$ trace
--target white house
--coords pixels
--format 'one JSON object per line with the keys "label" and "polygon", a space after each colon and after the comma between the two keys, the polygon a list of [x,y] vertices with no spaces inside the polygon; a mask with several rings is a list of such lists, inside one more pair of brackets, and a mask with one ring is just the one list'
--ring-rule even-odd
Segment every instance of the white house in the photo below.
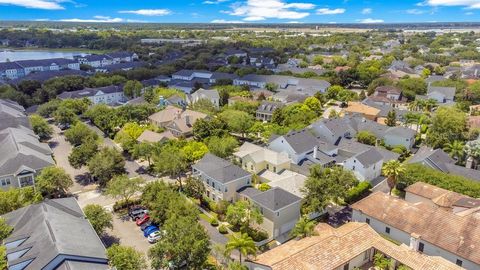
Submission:
{"label": "white house", "polygon": [[360,181],[367,181],[372,180],[380,176],[384,160],[382,154],[372,147],[368,150],[364,152],[360,153],[349,158],[345,161],[343,165],[347,170],[351,170]]}
{"label": "white house", "polygon": [[111,85],[113,86],[109,86],[97,88],[85,88],[81,90],[66,92],[64,92],[57,96],[60,99],[76,99],[87,98],[94,104],[116,104],[126,102],[126,98],[123,91],[123,88],[120,86]]}
{"label": "white house", "polygon": [[219,94],[217,90],[211,90],[199,89],[189,96],[188,94],[188,99],[189,103],[193,105],[194,104],[200,100],[203,99],[210,101],[217,109],[220,107],[220,98]]}
{"label": "white house", "polygon": [[429,203],[419,202],[413,203],[379,192],[377,192],[352,205],[353,212],[351,221],[367,223],[377,232],[406,245],[412,249],[431,256],[439,256],[468,270],[480,269],[480,250],[477,246],[480,241],[480,228],[478,218],[480,202],[475,200],[477,206],[465,211],[458,213],[453,212]]}

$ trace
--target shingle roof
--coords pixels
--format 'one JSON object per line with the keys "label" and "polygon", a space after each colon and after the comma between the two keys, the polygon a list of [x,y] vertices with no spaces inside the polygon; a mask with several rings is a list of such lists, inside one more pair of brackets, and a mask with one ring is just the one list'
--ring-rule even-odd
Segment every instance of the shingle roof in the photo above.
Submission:
{"label": "shingle roof", "polygon": [[352,205],[353,209],[378,220],[390,226],[400,230],[410,235],[415,234],[425,241],[475,263],[480,264],[480,250],[478,246],[480,242],[480,219],[474,214],[464,216],[460,216],[427,203],[412,203],[378,192],[371,195]]}
{"label": "shingle roof", "polygon": [[453,99],[455,95],[456,90],[455,87],[439,87],[429,86],[427,92],[429,94],[436,92],[443,94],[447,99]]}
{"label": "shingle roof", "polygon": [[81,90],[66,92],[60,93],[57,97],[61,99],[78,98],[91,97],[96,95],[100,91],[106,94],[114,93],[123,92],[123,87],[114,85],[110,85],[112,86],[108,86],[96,88],[85,88]]}
{"label": "shingle roof", "polygon": [[251,175],[238,166],[233,164],[226,160],[209,153],[207,153],[204,157],[195,164],[192,167],[202,172],[209,177],[217,181],[225,184],[226,183]]}
{"label": "shingle roof", "polygon": [[48,200],[41,203],[24,207],[4,215],[8,224],[14,227],[14,231],[3,243],[7,243],[27,238],[18,247],[7,249],[7,255],[16,251],[27,249],[26,253],[18,259],[9,261],[10,266],[20,263],[24,261],[33,260],[23,269],[28,270],[34,270],[43,269],[50,263],[56,263],[49,268],[66,267],[62,265],[69,262],[72,259],[66,259],[62,261],[53,262],[53,260],[59,256],[72,256],[81,257],[82,261],[91,261],[88,269],[97,270],[105,270],[108,262],[105,252],[105,248],[97,235],[88,221],[74,198],[68,198]]}
{"label": "shingle roof", "polygon": [[337,269],[364,252],[373,248],[403,264],[414,270],[460,270],[462,268],[439,257],[428,256],[414,251],[407,247],[403,246],[398,246],[382,237],[373,230],[369,225],[364,223],[350,222],[336,229],[324,223],[320,223],[315,229],[318,235],[297,240],[293,240],[257,256],[253,262],[262,265],[268,266],[273,270],[326,270]]}
{"label": "shingle roof", "polygon": [[296,202],[300,202],[301,198],[281,188],[277,187],[272,188],[249,198],[257,204],[263,207],[272,211],[277,211]]}
{"label": "shingle roof", "polygon": [[48,59],[30,60],[26,60],[16,61],[17,64],[24,68],[31,67],[43,66],[58,65],[66,65],[70,64],[77,63],[77,61],[71,59],[61,58],[56,58],[52,59]]}
{"label": "shingle roof", "polygon": [[10,70],[15,69],[23,69],[22,67],[15,62],[0,62],[0,71]]}
{"label": "shingle roof", "polygon": [[288,144],[292,147],[294,151],[298,153],[302,153],[313,149],[318,143],[318,139],[307,130],[305,128],[304,130],[296,131],[291,131],[282,137],[285,139]]}
{"label": "shingle roof", "polygon": [[373,147],[368,150],[355,156],[355,157],[360,163],[366,167],[368,167],[382,160],[383,160],[383,156],[374,148]]}

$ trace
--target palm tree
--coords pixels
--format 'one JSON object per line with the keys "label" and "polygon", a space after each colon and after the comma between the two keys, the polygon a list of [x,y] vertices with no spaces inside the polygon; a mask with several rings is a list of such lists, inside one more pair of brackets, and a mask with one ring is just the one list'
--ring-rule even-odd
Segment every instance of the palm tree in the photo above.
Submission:
{"label": "palm tree", "polygon": [[391,195],[393,189],[396,185],[398,178],[399,175],[403,174],[406,170],[404,166],[400,161],[396,160],[390,160],[383,165],[382,171],[383,175],[387,176],[387,182],[390,189],[390,193]]}
{"label": "palm tree", "polygon": [[464,148],[465,146],[463,142],[457,140],[453,141],[453,142],[445,144],[443,150],[447,152],[450,156],[458,161],[463,157],[464,153]]}
{"label": "palm tree", "polygon": [[308,216],[304,215],[301,219],[300,218],[291,232],[292,237],[304,238],[308,236],[310,236],[314,234],[315,222],[309,220]]}
{"label": "palm tree", "polygon": [[242,262],[242,255],[246,256],[254,254],[256,254],[257,248],[252,238],[245,233],[243,233],[240,238],[235,236],[226,244],[226,251],[229,255],[233,250],[238,250],[240,255],[240,262]]}

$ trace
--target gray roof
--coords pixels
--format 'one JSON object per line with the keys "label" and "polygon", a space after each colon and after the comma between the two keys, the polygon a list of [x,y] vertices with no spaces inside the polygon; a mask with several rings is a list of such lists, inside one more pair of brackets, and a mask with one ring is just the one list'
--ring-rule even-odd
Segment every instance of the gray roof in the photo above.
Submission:
{"label": "gray roof", "polygon": [[95,96],[100,91],[106,94],[112,93],[123,92],[123,87],[114,85],[110,85],[112,86],[108,86],[96,88],[85,88],[81,90],[66,92],[60,93],[57,97],[61,99],[69,99],[82,98]]}
{"label": "gray roof", "polygon": [[383,156],[374,148],[373,147],[368,150],[355,156],[355,157],[360,163],[366,167],[368,167],[382,160],[383,160]]}
{"label": "gray roof", "polygon": [[[32,261],[23,269],[28,270],[33,270],[44,269],[48,265],[48,269],[70,269],[68,266],[77,266],[71,269],[79,270],[88,269],[97,270],[105,270],[108,262],[105,252],[105,248],[93,228],[85,217],[75,198],[72,197],[68,198],[48,200],[41,203],[27,206],[6,214],[4,216],[8,224],[14,228],[13,233],[4,241],[7,245],[15,241],[26,239],[16,247],[12,246],[7,249],[7,256],[17,251],[27,251],[20,257],[15,259],[13,258],[8,261],[9,266],[25,262]],[[84,265],[73,263],[69,263],[75,261],[83,261]],[[67,256],[75,256],[75,259],[67,258],[61,258]],[[90,262],[87,268],[84,267],[86,262]]]}
{"label": "gray roof", "polygon": [[76,70],[67,69],[63,70],[45,71],[30,73],[28,75],[9,81],[10,85],[11,84],[17,85],[23,81],[30,80],[37,81],[41,83],[43,83],[48,80],[54,78],[56,78],[66,76],[87,76],[88,74],[87,72],[80,70]]}
{"label": "gray roof", "polygon": [[300,92],[304,92],[306,94],[312,95],[319,91],[325,91],[330,85],[330,83],[324,80],[311,79],[299,78],[291,76],[275,75],[264,75],[248,74],[238,79],[238,80],[245,81],[257,82],[266,83],[274,83],[278,85],[280,89],[286,89]]}
{"label": "gray roof", "polygon": [[48,59],[30,60],[26,60],[16,61],[17,64],[24,68],[31,67],[44,66],[57,65],[61,66],[70,64],[77,63],[77,61],[71,59],[61,58],[56,58],[52,59]]}
{"label": "gray roof", "polygon": [[446,99],[453,99],[455,95],[456,91],[455,87],[443,87],[429,86],[427,92],[429,94],[436,92],[440,93],[444,95]]}
{"label": "gray roof", "polygon": [[119,51],[115,52],[107,53],[106,55],[111,57],[114,58],[121,58],[132,57],[134,53],[130,52],[122,51]]}
{"label": "gray roof", "polygon": [[445,173],[449,173],[455,175],[463,176],[463,177],[475,180],[480,181],[480,171],[471,169],[456,165],[455,160],[450,157],[446,152],[441,149],[433,149],[426,146],[422,146],[419,150],[407,163],[420,163],[431,168],[441,171]]}
{"label": "gray roof", "polygon": [[272,211],[276,211],[287,206],[301,201],[301,198],[279,187],[275,187],[256,195],[250,197],[251,200],[262,207],[263,207]]}
{"label": "gray roof", "polygon": [[273,114],[273,112],[277,109],[282,108],[284,105],[282,103],[278,102],[266,101],[262,101],[262,102],[257,109],[257,112],[262,113]]}
{"label": "gray roof", "polygon": [[22,67],[15,62],[1,62],[0,65],[0,71],[10,70],[17,69],[23,69]]}
{"label": "gray roof", "polygon": [[293,149],[296,153],[302,153],[311,150],[318,144],[319,140],[311,133],[308,130],[305,129],[298,131],[291,131],[285,135],[282,136],[286,141]]}
{"label": "gray roof", "polygon": [[4,153],[0,157],[0,176],[9,175],[16,175],[20,173],[24,170],[35,172],[44,168],[55,165],[55,163],[51,157],[52,151],[48,145],[38,141],[38,137],[30,130],[24,127],[19,128],[7,128],[0,131],[0,153]]}
{"label": "gray roof", "polygon": [[192,97],[198,97],[198,99],[206,99],[210,100],[214,99],[218,99],[220,98],[219,94],[217,90],[211,90],[199,89],[192,94],[191,93]]}
{"label": "gray roof", "polygon": [[204,157],[195,164],[191,166],[200,171],[207,176],[215,180],[224,184],[247,176],[252,175],[238,166],[231,163],[231,162],[221,158],[209,153],[207,153]]}

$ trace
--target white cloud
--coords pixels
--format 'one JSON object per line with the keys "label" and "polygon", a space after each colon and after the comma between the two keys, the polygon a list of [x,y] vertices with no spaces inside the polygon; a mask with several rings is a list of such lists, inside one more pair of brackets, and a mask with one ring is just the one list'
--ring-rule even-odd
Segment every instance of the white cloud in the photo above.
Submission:
{"label": "white cloud", "polygon": [[229,1],[230,0],[207,0],[202,3],[204,4],[218,4]]}
{"label": "white cloud", "polygon": [[472,12],[466,12],[465,15],[470,16],[475,14]]}
{"label": "white cloud", "polygon": [[332,15],[341,14],[345,13],[346,10],[342,8],[333,9],[325,8],[320,8],[322,9],[317,9],[316,14],[321,15]]}
{"label": "white cloud", "polygon": [[65,8],[58,3],[62,2],[64,1],[48,0],[0,0],[0,5],[12,5],[35,9],[56,10],[61,10]]}
{"label": "white cloud", "polygon": [[358,19],[357,22],[362,23],[369,24],[378,23],[382,23],[385,21],[381,19],[377,19],[367,18],[365,19]]}
{"label": "white cloud", "polygon": [[418,4],[421,6],[432,6],[436,7],[441,6],[461,6],[473,9],[480,9],[480,1],[478,0],[427,0]]}
{"label": "white cloud", "polygon": [[372,12],[372,8],[366,8],[362,9],[361,13],[366,15],[367,14],[371,14]]}
{"label": "white cloud", "polygon": [[215,19],[217,20],[212,20],[211,23],[226,24],[232,23],[233,24],[240,23],[244,23],[244,21],[234,20],[229,20],[219,19]]}
{"label": "white cloud", "polygon": [[281,0],[249,0],[241,3],[236,3],[231,6],[232,10],[227,12],[229,15],[243,17],[243,20],[248,21],[260,21],[268,19],[266,18],[285,19],[301,19],[310,15],[310,13],[305,11],[312,9],[316,6],[310,3],[286,3]]}
{"label": "white cloud", "polygon": [[286,23],[290,24],[301,24],[304,22],[296,21],[290,21]]}
{"label": "white cloud", "polygon": [[409,9],[405,11],[407,12],[405,13],[415,15],[420,15],[425,13],[425,11],[417,9]]}
{"label": "white cloud", "polygon": [[107,16],[102,16],[98,15],[96,16],[95,16],[91,19],[82,19],[78,18],[62,19],[61,19],[57,21],[68,22],[77,22],[96,23],[123,23],[128,22],[126,23],[133,22],[144,22],[146,21],[118,18],[114,18]]}
{"label": "white cloud", "polygon": [[172,13],[170,10],[166,9],[141,9],[137,10],[131,10],[119,11],[119,13],[123,13],[140,15],[147,16],[163,16],[168,15]]}

